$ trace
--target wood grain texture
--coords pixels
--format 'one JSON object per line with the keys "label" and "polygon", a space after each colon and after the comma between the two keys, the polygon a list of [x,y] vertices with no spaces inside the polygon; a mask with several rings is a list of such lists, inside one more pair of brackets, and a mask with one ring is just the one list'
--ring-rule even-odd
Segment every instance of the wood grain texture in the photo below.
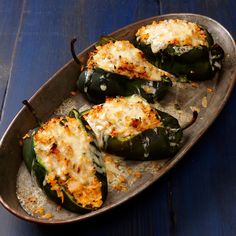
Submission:
{"label": "wood grain texture", "polygon": [[216,0],[210,0],[212,1],[204,0],[190,0],[192,1],[178,0],[173,2],[172,0],[160,0],[160,8],[161,14],[176,12],[186,12],[200,14],[208,16],[216,20],[226,27],[226,29],[228,29],[235,39],[236,35],[236,28],[235,24],[236,18],[236,1],[228,0],[224,1],[224,3],[220,1]]}
{"label": "wood grain texture", "polygon": [[16,8],[15,11],[19,10],[23,16],[23,21],[18,31],[18,40],[15,46],[14,64],[12,67],[11,76],[8,81],[9,87],[5,96],[2,119],[0,129],[1,136],[5,129],[13,118],[22,105],[21,104],[22,100],[30,98],[39,87],[54,73],[71,58],[69,47],[70,40],[74,37],[78,37],[78,51],[82,50],[93,42],[97,41],[100,36],[111,32],[134,21],[154,15],[159,13],[158,3],[151,1],[140,1],[136,0],[132,1],[102,1],[90,0],[78,1],[74,0],[70,1],[58,0],[56,5],[54,1],[29,1],[25,0],[23,9]]}
{"label": "wood grain texture", "polygon": [[4,100],[6,95],[8,84],[9,79],[11,76],[13,66],[16,52],[16,48],[19,38],[19,29],[21,28],[21,24],[23,17],[22,12],[25,4],[21,1],[10,2],[4,1],[0,1],[0,14],[1,18],[0,25],[0,42],[1,40],[0,49],[0,88],[0,121],[1,119],[2,109],[4,104]]}
{"label": "wood grain texture", "polygon": [[175,212],[177,223],[175,231],[177,235],[236,235],[235,221],[236,217],[235,212],[236,205],[235,201],[236,193],[236,177],[235,172],[236,152],[233,143],[235,143],[235,133],[236,127],[231,108],[236,106],[235,100],[236,96],[235,90],[233,95],[221,114],[214,124],[191,151],[187,157],[174,169],[170,173],[173,180],[173,207]]}
{"label": "wood grain texture", "polygon": [[[235,108],[236,94],[235,89],[232,97],[217,120],[202,139],[180,163],[170,173],[133,200],[114,210],[98,218],[78,224],[67,226],[48,227],[30,224],[19,219],[10,214],[0,206],[0,235],[22,236],[33,235],[66,235],[71,229],[81,235],[191,235],[225,235],[230,236],[236,235],[235,199],[236,195],[236,175],[234,170],[236,165],[235,138]],[[6,73],[1,70],[0,100],[2,104],[5,91],[8,82],[8,88],[4,102],[0,131],[1,136],[21,106],[21,101],[29,97],[59,68],[71,58],[68,45],[71,37],[78,36],[78,52],[96,40],[100,34],[106,34],[134,21],[163,13],[178,12],[192,12],[210,16],[220,22],[236,37],[236,2],[232,0],[223,1],[217,0],[207,1],[193,0],[189,1],[181,0],[174,1],[168,0],[155,1],[151,0],[110,1],[82,0],[68,1],[64,0],[50,1],[46,0],[18,1],[0,0],[0,14],[1,18],[0,27],[0,64],[4,66]],[[176,221],[176,225],[171,225],[169,202],[170,190],[172,194],[172,204]],[[9,68],[11,68],[11,77]]]}
{"label": "wood grain texture", "polygon": [[[5,99],[0,131],[1,135],[5,126],[5,129],[21,106],[21,101],[32,96],[37,89],[54,73],[64,64],[70,59],[69,44],[70,39],[75,32],[79,29],[78,24],[73,28],[68,26],[67,18],[71,16],[72,13],[67,4],[62,2],[56,5],[51,1],[50,5],[42,1],[31,1],[25,2],[24,13],[23,11],[24,17],[19,33],[19,39],[16,48],[16,53],[14,63],[9,81],[9,87]],[[71,2],[70,8],[75,9],[75,8]],[[74,17],[77,15],[74,11]]]}
{"label": "wood grain texture", "polygon": [[[236,192],[236,177],[235,173],[236,155],[236,151],[234,143],[236,142],[235,133],[236,129],[235,120],[235,112],[232,108],[236,106],[236,92],[234,88],[232,96],[230,100],[214,124],[187,156],[178,166],[171,171],[170,175],[173,182],[172,189],[173,194],[172,201],[173,209],[176,219],[176,223],[173,235],[212,235],[216,236],[221,235],[236,235],[236,226],[235,228],[236,216],[235,212],[236,206],[235,198]],[[221,23],[230,31],[234,38],[236,37],[236,1],[225,1],[223,4],[218,1],[175,1],[175,5],[172,1],[165,1],[160,2],[161,13],[178,12],[189,12],[201,14],[211,17]]]}

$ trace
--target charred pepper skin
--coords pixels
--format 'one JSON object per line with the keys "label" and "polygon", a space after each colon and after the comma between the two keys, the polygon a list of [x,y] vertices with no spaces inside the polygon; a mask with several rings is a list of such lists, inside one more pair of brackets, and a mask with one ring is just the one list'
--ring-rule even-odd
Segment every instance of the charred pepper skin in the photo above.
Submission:
{"label": "charred pepper skin", "polygon": [[206,35],[208,46],[202,46],[194,47],[188,51],[180,54],[181,49],[184,49],[184,46],[173,45],[171,44],[165,49],[160,51],[157,53],[152,53],[151,46],[140,42],[135,42],[136,46],[145,53],[146,58],[154,65],[175,75],[178,77],[184,77],[189,80],[196,81],[202,81],[212,79],[216,72],[220,70],[223,57],[224,59],[224,51],[219,45],[215,44],[211,35],[207,30],[202,27]]}
{"label": "charred pepper skin", "polygon": [[[44,166],[40,164],[40,163],[37,159],[36,154],[34,148],[34,142],[33,138],[39,128],[36,128],[28,132],[28,137],[24,139],[23,144],[23,159],[27,168],[29,172],[34,174],[40,187],[41,187],[48,197],[61,206],[70,211],[80,213],[82,214],[90,212],[94,210],[97,210],[97,208],[93,208],[85,207],[77,203],[73,198],[66,190],[62,188],[62,190],[64,199],[63,203],[61,200],[57,195],[56,191],[51,189],[51,187],[48,183],[43,185],[47,171]],[[102,184],[101,190],[102,194],[102,202],[104,203],[106,199],[107,195],[107,178],[105,174],[99,173],[97,171],[95,175]],[[94,143],[93,145],[96,147]]]}
{"label": "charred pepper skin", "polygon": [[[80,75],[77,84],[78,90],[85,95],[88,100],[96,104],[104,102],[106,97],[125,96],[129,96],[133,94],[138,94],[144,98],[149,102],[152,103],[156,101],[161,100],[165,95],[168,90],[172,85],[171,80],[167,77],[163,75],[162,80],[158,81],[150,81],[142,79],[129,79],[128,77],[124,76],[114,73],[108,72],[99,68],[97,68],[88,73],[88,71],[83,71]],[[149,93],[145,92],[144,87],[146,86],[150,87],[155,92]]]}

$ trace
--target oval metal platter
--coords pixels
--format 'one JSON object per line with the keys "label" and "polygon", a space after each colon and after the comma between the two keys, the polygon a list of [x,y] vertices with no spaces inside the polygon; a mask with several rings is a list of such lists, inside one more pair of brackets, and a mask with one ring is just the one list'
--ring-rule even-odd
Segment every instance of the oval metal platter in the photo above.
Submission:
{"label": "oval metal platter", "polygon": [[[142,26],[150,23],[154,20],[177,18],[188,20],[205,26],[212,35],[214,39],[225,51],[225,57],[222,70],[213,80],[196,83],[175,83],[173,88],[163,101],[156,105],[158,108],[163,109],[178,118],[181,124],[183,124],[191,119],[192,110],[197,110],[199,113],[196,123],[184,132],[184,136],[183,145],[180,151],[172,158],[167,160],[139,162],[135,161],[126,161],[121,158],[112,156],[105,155],[104,159],[107,171],[108,179],[108,197],[104,205],[101,209],[95,211],[87,214],[81,215],[73,213],[59,207],[48,199],[38,187],[35,181],[27,171],[22,161],[21,138],[31,129],[37,126],[33,116],[25,106],[21,109],[6,131],[1,141],[0,152],[0,201],[5,208],[22,219],[36,223],[49,224],[60,224],[80,221],[100,214],[117,206],[138,194],[158,179],[180,161],[184,156],[210,126],[222,109],[230,95],[234,85],[236,70],[236,50],[234,41],[227,30],[217,22],[207,17],[199,15],[184,13],[157,16],[134,23],[123,28],[111,34],[114,38],[123,39],[134,40],[135,31]],[[43,85],[29,101],[36,110],[38,117],[45,121],[50,117],[54,115],[66,115],[71,108],[83,109],[91,105],[85,100],[81,94],[71,92],[76,90],[76,81],[80,72],[78,65],[72,60],[71,60]],[[95,47],[92,45],[77,56],[85,64],[88,57],[88,53]]]}

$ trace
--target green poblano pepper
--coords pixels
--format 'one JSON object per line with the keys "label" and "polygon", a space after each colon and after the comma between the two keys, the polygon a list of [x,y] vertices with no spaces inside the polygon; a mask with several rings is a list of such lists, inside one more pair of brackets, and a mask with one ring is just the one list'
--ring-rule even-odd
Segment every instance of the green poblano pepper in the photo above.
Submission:
{"label": "green poblano pepper", "polygon": [[[108,99],[104,104],[97,105],[81,114],[82,120],[91,129],[98,140],[98,144],[103,151],[129,159],[138,160],[143,160],[162,159],[172,157],[179,149],[181,145],[181,141],[183,134],[183,130],[180,126],[177,119],[167,113],[151,108],[150,112],[156,115],[155,119],[159,120],[161,125],[157,125],[156,127],[148,128],[134,134],[129,134],[124,137],[117,134],[116,129],[119,129],[123,125],[126,120],[131,120],[130,125],[122,128],[125,132],[129,132],[128,130],[131,126],[139,128],[139,125],[143,118],[138,118],[136,116],[129,115],[128,110],[132,113],[133,111],[138,110],[139,104],[143,102],[144,106],[148,106],[145,100],[142,99],[136,95],[134,95],[129,97],[123,98]],[[124,103],[127,106],[119,109],[117,104],[125,100],[133,99],[137,99],[137,103],[132,107]],[[114,106],[116,110],[114,115],[111,107],[106,106],[111,100],[115,102]],[[146,109],[143,114],[146,116],[146,123],[149,118],[149,113]],[[105,124],[103,120],[98,121],[100,116],[105,120]],[[123,117],[124,118],[119,118],[121,112]],[[196,113],[194,119],[196,119]],[[117,118],[111,118],[112,116]],[[101,129],[97,127],[102,127]]]}
{"label": "green poblano pepper", "polygon": [[[78,90],[86,96],[88,100],[92,102],[97,104],[105,101],[105,97],[128,96],[133,94],[137,94],[145,98],[148,102],[152,103],[163,98],[167,91],[172,85],[171,78],[170,80],[171,75],[167,73],[157,69],[152,69],[158,71],[158,76],[151,79],[144,79],[143,74],[139,73],[140,78],[136,75],[132,78],[126,74],[122,73],[122,70],[126,70],[132,75],[138,72],[137,66],[139,66],[139,62],[135,64],[131,59],[119,67],[124,69],[118,71],[115,64],[113,69],[103,68],[98,65],[90,66],[90,68],[86,68],[80,75],[77,84]],[[102,46],[106,44],[118,42],[119,43],[130,48],[126,49],[129,54],[129,50],[137,50],[136,54],[140,57],[141,65],[144,60],[144,75],[145,73],[146,67],[154,67],[149,63],[148,63],[145,58],[139,56],[143,53],[137,49],[135,49],[133,45],[127,41],[116,41],[112,38],[108,37],[102,37],[96,46]],[[80,65],[80,63],[74,52],[74,45],[75,40],[73,40],[71,47],[72,54],[76,62]],[[123,60],[121,54],[117,60]],[[97,47],[95,51],[101,49]],[[95,61],[91,55],[89,61],[91,61],[91,57]],[[128,64],[128,69],[126,67]],[[129,66],[132,65],[132,68]],[[106,57],[110,58],[109,56]]]}
{"label": "green poblano pepper", "polygon": [[171,73],[175,75],[179,78],[179,81],[186,80],[201,81],[210,79],[214,76],[216,72],[220,70],[222,65],[222,60],[224,57],[224,51],[218,44],[214,44],[214,41],[210,33],[202,26],[197,26],[205,33],[207,44],[205,45],[194,46],[186,45],[182,45],[174,44],[170,43],[166,48],[162,49],[155,53],[152,51],[151,44],[147,44],[142,41],[139,37],[136,37],[135,45],[142,50],[149,61],[156,66]]}
{"label": "green poblano pepper", "polygon": [[77,82],[78,90],[84,94],[90,102],[97,104],[105,101],[105,97],[125,96],[129,96],[133,94],[137,94],[141,96],[151,103],[155,101],[161,100],[165,95],[168,90],[172,85],[171,80],[166,76],[162,77],[161,81],[149,81],[142,79],[130,79],[124,76],[114,73],[109,72],[99,68],[94,68],[90,73],[86,70],[81,73]]}
{"label": "green poblano pepper", "polygon": [[155,160],[169,158],[173,156],[179,150],[181,141],[183,134],[178,122],[176,119],[167,113],[157,110],[157,115],[161,122],[163,122],[163,127],[157,127],[153,129],[148,129],[137,135],[129,139],[125,140],[113,137],[108,137],[105,142],[104,151],[133,160]]}
{"label": "green poblano pepper", "polygon": [[[75,197],[70,191],[68,185],[65,185],[59,175],[55,177],[54,181],[57,181],[57,188],[53,187],[52,183],[48,181],[50,173],[41,157],[36,154],[35,148],[37,144],[35,136],[44,125],[43,123],[42,126],[33,130],[29,131],[29,132],[26,138],[24,138],[23,145],[23,158],[27,168],[36,178],[39,185],[44,191],[47,195],[50,198],[58,204],[69,210],[74,212],[85,213],[94,210],[98,209],[100,207],[95,207],[91,205],[78,202]],[[105,171],[101,157],[101,153],[93,140],[88,145],[88,150],[89,154],[85,154],[91,158],[91,162],[95,169],[95,173],[94,178],[101,183],[100,189],[102,198],[102,204],[105,200],[107,195],[107,180]],[[68,129],[67,125],[67,117],[60,120],[60,125]],[[53,149],[57,146],[57,141],[55,138],[55,142],[51,146],[50,152],[57,152]],[[71,180],[69,177],[69,173],[66,174],[67,181]],[[78,123],[83,127],[81,121],[76,118],[79,122]],[[93,137],[89,134],[88,134],[91,138]],[[76,163],[72,164],[76,166]],[[78,166],[78,171],[80,171],[79,168]],[[58,193],[59,190],[60,196]],[[81,137],[77,137],[78,139]]]}

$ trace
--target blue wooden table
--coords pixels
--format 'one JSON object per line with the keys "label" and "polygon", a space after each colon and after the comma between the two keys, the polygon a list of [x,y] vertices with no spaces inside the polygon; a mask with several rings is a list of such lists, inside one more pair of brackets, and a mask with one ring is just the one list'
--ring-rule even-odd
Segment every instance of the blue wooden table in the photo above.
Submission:
{"label": "blue wooden table", "polygon": [[[219,117],[200,140],[176,167],[141,194],[127,203],[111,211],[100,216],[86,221],[71,225],[52,227],[31,224],[18,219],[9,213],[1,206],[0,211],[0,236],[57,235],[64,235],[71,230],[78,235],[167,235],[199,236],[236,235],[236,119],[236,92],[234,88],[233,93]],[[187,1],[183,0],[91,0],[0,0],[0,135],[2,135],[10,122],[21,107],[21,101],[31,97],[40,86],[63,65],[72,58],[68,47],[70,39],[74,36],[78,37],[79,51],[97,40],[100,35],[107,34],[119,28],[135,21],[157,15],[174,12],[190,12],[206,15],[218,21],[226,27],[236,39],[236,0],[191,0]]]}

